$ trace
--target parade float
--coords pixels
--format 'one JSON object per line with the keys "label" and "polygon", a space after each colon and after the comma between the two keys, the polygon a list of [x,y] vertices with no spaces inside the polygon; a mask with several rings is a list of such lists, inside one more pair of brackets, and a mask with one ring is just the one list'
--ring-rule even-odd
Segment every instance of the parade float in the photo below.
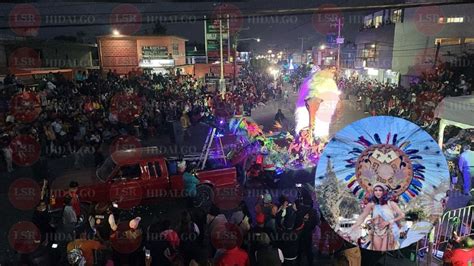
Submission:
{"label": "parade float", "polygon": [[282,181],[303,183],[313,181],[315,174],[315,167],[319,159],[319,156],[328,140],[331,121],[338,105],[340,93],[334,80],[334,70],[328,70],[314,72],[302,83],[296,104],[295,117],[296,124],[294,132],[284,131],[279,123],[275,123],[272,131],[264,132],[262,127],[250,118],[242,116],[234,117],[228,122],[228,133],[235,136],[237,144],[228,150],[227,157],[233,165],[240,165],[246,180],[261,179],[275,183]]}

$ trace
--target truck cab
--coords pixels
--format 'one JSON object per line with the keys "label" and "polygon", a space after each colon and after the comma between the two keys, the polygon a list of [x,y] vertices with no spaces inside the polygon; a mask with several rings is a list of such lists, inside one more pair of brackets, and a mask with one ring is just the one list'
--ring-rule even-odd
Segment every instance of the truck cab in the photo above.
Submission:
{"label": "truck cab", "polygon": [[[155,202],[161,198],[184,197],[184,185],[182,173],[177,173],[173,166],[176,162],[163,156],[156,147],[146,147],[134,149],[115,151],[96,171],[96,181],[81,187],[81,180],[76,180],[80,185],[77,192],[81,204],[92,204],[102,202],[110,203],[115,202],[119,208],[129,209],[135,206]],[[234,188],[238,186],[236,169],[232,167],[219,169],[198,171],[195,175],[200,181],[197,187],[196,205],[201,206],[208,206],[212,201],[216,190],[224,188]],[[68,194],[65,180],[62,186],[51,187],[51,198],[55,200],[51,204],[51,210],[62,208],[64,196]]]}

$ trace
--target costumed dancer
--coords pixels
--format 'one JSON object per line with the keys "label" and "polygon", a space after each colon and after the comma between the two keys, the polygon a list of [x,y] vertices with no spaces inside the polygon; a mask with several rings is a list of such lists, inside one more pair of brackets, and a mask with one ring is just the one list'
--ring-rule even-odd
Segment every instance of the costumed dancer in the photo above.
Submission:
{"label": "costumed dancer", "polygon": [[[391,200],[388,187],[382,183],[377,183],[373,186],[373,190],[369,198],[369,202],[365,207],[362,214],[358,218],[355,224],[351,227],[350,232],[357,233],[359,228],[370,214],[371,218],[367,222],[369,229],[369,234],[370,244],[368,249],[378,251],[383,251],[399,249],[400,229],[398,222],[405,218],[404,214],[395,202]],[[350,236],[353,238],[354,234]]]}

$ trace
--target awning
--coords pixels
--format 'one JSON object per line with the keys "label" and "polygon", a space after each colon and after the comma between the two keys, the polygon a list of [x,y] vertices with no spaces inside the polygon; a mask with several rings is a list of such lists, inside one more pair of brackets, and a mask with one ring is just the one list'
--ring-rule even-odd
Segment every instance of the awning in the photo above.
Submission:
{"label": "awning", "polygon": [[440,118],[439,135],[438,139],[438,143],[442,148],[443,142],[444,130],[446,126],[451,125],[464,129],[469,128],[474,128],[474,96],[461,96],[457,97],[447,97],[442,100],[440,104],[436,107],[435,112],[435,117]]}

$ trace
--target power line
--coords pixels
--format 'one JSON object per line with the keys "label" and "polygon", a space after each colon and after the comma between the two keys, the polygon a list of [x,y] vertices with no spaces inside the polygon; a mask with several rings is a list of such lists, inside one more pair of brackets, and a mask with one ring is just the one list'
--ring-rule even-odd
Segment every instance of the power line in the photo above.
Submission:
{"label": "power line", "polygon": [[[469,4],[471,1],[460,0],[456,1],[441,3],[435,3],[431,2],[427,3],[414,3],[396,4],[380,5],[364,6],[360,7],[356,6],[347,7],[327,8],[322,9],[318,8],[309,8],[274,10],[270,9],[266,10],[260,10],[256,12],[245,15],[237,16],[232,16],[232,19],[242,19],[256,17],[275,17],[291,15],[308,15],[322,13],[327,13],[342,12],[340,13],[353,12],[379,10],[394,8],[411,8],[429,6],[457,5],[458,4]],[[52,28],[75,27],[87,27],[126,24],[153,24],[157,21],[141,21],[143,22],[110,23],[112,22],[96,23],[86,23],[70,25],[72,24],[39,25],[38,28]],[[183,13],[190,12],[197,12],[195,11],[184,10],[182,11],[165,11],[168,12],[173,12],[169,14],[178,16]],[[70,16],[94,15],[111,14],[109,13],[99,13],[91,14],[77,13]],[[155,15],[165,14],[164,12],[160,12],[146,11],[139,14],[157,14]],[[194,22],[205,21],[204,17],[198,17],[202,15],[195,15]],[[11,28],[5,26],[0,28],[0,30],[9,29]],[[18,28],[31,28],[31,26],[25,26],[23,27],[15,27]],[[199,12],[206,12],[206,10],[199,10]],[[209,12],[216,11],[213,10]]]}

